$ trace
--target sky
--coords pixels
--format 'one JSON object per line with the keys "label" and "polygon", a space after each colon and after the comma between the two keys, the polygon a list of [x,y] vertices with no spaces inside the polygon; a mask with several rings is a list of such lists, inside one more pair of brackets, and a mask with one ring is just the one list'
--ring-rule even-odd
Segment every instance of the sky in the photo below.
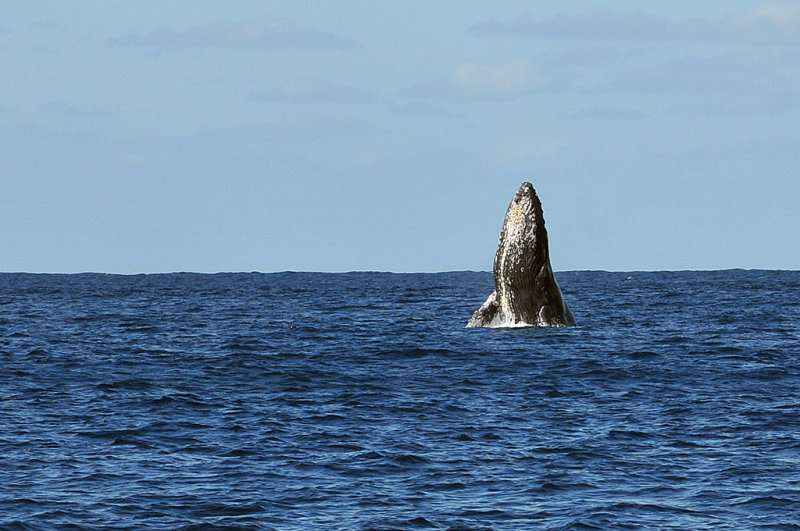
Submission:
{"label": "sky", "polygon": [[387,0],[287,1],[8,1],[3,3],[0,38],[0,271],[129,273],[185,271],[417,271],[490,270],[507,205],[523,180],[532,182],[543,203],[554,270],[800,269],[800,178],[800,0],[691,0],[455,1]]}

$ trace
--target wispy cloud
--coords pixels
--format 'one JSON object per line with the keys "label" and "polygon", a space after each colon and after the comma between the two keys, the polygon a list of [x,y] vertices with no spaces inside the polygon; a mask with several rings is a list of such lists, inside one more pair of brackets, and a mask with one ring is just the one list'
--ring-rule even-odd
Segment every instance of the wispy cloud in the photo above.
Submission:
{"label": "wispy cloud", "polygon": [[552,138],[548,139],[525,137],[509,137],[501,139],[487,151],[488,161],[492,166],[503,171],[520,171],[529,168],[539,161],[556,156],[567,146],[564,142]]}
{"label": "wispy cloud", "polygon": [[109,114],[108,112],[88,110],[80,108],[61,100],[47,102],[40,105],[39,110],[44,113],[57,114],[65,116],[82,116],[86,117],[91,116],[105,116]]}
{"label": "wispy cloud", "polygon": [[342,38],[332,33],[301,27],[288,20],[264,17],[252,20],[219,23],[193,26],[183,30],[174,30],[164,27],[158,28],[145,35],[131,34],[111,38],[106,43],[111,46],[130,46],[154,48],[185,48],[200,47],[262,49],[268,50],[290,48],[301,49],[346,48],[357,46],[355,41]]}
{"label": "wispy cloud", "polygon": [[256,101],[301,103],[322,102],[352,104],[364,104],[376,102],[376,96],[367,90],[349,86],[335,84],[323,79],[312,77],[301,77],[289,80],[281,86],[263,91],[253,93],[252,99]]}
{"label": "wispy cloud", "polygon": [[37,21],[30,24],[30,28],[38,30],[51,30],[58,29],[59,25],[57,21],[53,20],[40,20],[42,21]]}
{"label": "wispy cloud", "polygon": [[521,14],[510,21],[489,20],[477,23],[470,28],[471,33],[481,36],[513,35],[530,38],[588,40],[653,41],[662,40],[692,40],[725,41],[770,45],[800,45],[800,2],[775,0],[761,2],[752,8],[718,20],[693,18],[677,21],[640,11],[623,13],[605,10],[592,11],[574,15],[560,14],[540,21],[527,14]]}
{"label": "wispy cloud", "polygon": [[76,107],[67,103],[63,101],[52,101],[44,103],[40,107],[40,111],[47,113],[53,113],[69,115],[77,115],[80,111]]}
{"label": "wispy cloud", "polygon": [[619,121],[627,121],[640,120],[648,117],[647,113],[635,109],[605,104],[595,105],[586,107],[566,115],[566,117],[578,120],[596,120]]}
{"label": "wispy cloud", "polygon": [[397,105],[392,106],[390,109],[391,112],[400,116],[409,117],[418,117],[425,118],[435,116],[451,116],[450,111],[443,105],[422,100],[414,100]]}
{"label": "wispy cloud", "polygon": [[456,66],[448,76],[439,80],[421,83],[404,91],[406,95],[422,97],[442,97],[476,99],[496,99],[501,100],[517,98],[533,92],[540,89],[546,85],[546,80],[532,63],[524,58],[496,65],[489,65],[473,63],[462,63]]}
{"label": "wispy cloud", "polygon": [[734,94],[746,95],[750,97],[777,98],[782,102],[797,101],[800,93],[800,69],[797,65],[800,55],[797,51],[779,51],[768,49],[756,49],[746,53],[735,53],[712,57],[684,57],[676,58],[656,68],[646,69],[632,69],[621,72],[610,88],[615,91],[629,91],[639,93],[693,93],[717,97]]}
{"label": "wispy cloud", "polygon": [[765,1],[760,3],[753,8],[736,14],[725,21],[728,37],[734,40],[739,39],[759,44],[800,44],[800,3],[795,1]]}
{"label": "wispy cloud", "polygon": [[141,139],[140,143],[147,149],[177,149],[198,150],[237,149],[244,145],[270,143],[307,143],[323,139],[362,135],[370,126],[362,120],[355,118],[342,120],[326,117],[287,114],[275,116],[265,120],[247,125],[214,128],[179,137],[153,137]]}
{"label": "wispy cloud", "polygon": [[520,14],[509,22],[491,20],[478,23],[471,27],[470,31],[479,36],[512,35],[534,38],[567,39],[585,39],[650,40],[684,38],[692,35],[697,31],[693,26],[698,23],[674,23],[658,16],[640,12],[630,13],[616,13],[608,11],[594,11],[576,15],[560,14],[544,20],[536,20],[528,14]]}

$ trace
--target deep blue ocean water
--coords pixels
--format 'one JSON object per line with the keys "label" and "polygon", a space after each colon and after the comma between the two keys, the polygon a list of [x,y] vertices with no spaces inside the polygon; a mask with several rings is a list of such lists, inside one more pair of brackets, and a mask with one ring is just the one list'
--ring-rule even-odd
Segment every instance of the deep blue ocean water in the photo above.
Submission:
{"label": "deep blue ocean water", "polygon": [[578,328],[465,329],[466,321],[493,288],[490,273],[392,274],[379,273],[177,274],[120,276],[0,274],[0,529],[797,529],[800,519],[800,272],[734,270],[710,272],[564,272],[557,278],[579,324]]}

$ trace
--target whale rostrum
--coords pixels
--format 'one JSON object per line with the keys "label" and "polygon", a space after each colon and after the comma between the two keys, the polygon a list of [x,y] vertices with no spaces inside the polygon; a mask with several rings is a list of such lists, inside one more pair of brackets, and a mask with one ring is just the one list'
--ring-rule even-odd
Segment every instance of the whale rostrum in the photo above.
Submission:
{"label": "whale rostrum", "polygon": [[516,192],[506,213],[493,266],[495,289],[468,322],[467,327],[566,326],[574,326],[576,322],[563,297],[554,276],[550,262],[547,235],[541,202],[530,182],[524,182]]}

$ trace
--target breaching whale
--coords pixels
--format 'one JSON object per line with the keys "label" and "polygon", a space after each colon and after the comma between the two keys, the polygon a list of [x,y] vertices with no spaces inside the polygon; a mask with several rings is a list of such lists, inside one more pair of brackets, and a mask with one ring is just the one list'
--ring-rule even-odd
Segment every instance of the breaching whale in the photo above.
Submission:
{"label": "breaching whale", "polygon": [[550,262],[547,236],[541,203],[531,182],[524,182],[515,194],[506,212],[493,267],[495,289],[468,322],[467,327],[565,326],[574,326],[576,322],[563,297],[555,279]]}

